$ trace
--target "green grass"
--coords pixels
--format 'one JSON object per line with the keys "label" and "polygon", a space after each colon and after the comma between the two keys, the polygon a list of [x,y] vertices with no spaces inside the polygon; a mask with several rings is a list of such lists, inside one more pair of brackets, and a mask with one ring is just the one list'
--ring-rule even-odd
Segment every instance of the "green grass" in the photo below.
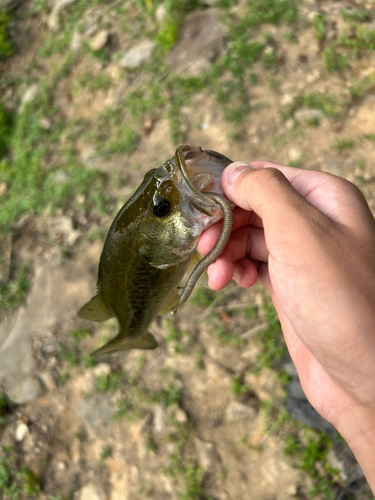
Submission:
{"label": "green grass", "polygon": [[11,114],[5,110],[3,105],[0,101],[0,162],[4,156],[8,152],[10,145],[10,140],[12,129],[13,122],[13,118]]}
{"label": "green grass", "polygon": [[267,330],[261,332],[256,335],[255,339],[259,349],[255,366],[254,367],[254,371],[258,373],[264,368],[273,368],[274,364],[286,354],[287,350],[277,314],[271,302],[266,302],[262,307],[264,315],[268,325]]}
{"label": "green grass", "polygon": [[312,24],[314,28],[315,32],[315,37],[319,43],[321,43],[325,40],[327,29],[327,17],[325,14],[321,13],[317,13],[314,17],[312,21]]}
{"label": "green grass", "polygon": [[301,108],[319,109],[327,118],[333,118],[342,115],[344,103],[336,97],[320,92],[309,92],[311,93],[302,94],[294,97],[292,102],[283,113],[283,119],[293,118],[296,111]]}
{"label": "green grass", "polygon": [[6,446],[8,447],[3,446],[0,451],[0,488],[1,500],[16,500],[23,498],[34,499],[40,491],[40,487],[39,480],[31,470],[22,466],[20,468],[18,461],[18,457],[12,447]]}
{"label": "green grass", "polygon": [[334,151],[340,154],[348,150],[353,149],[355,144],[353,139],[352,141],[352,139],[341,138],[336,140],[336,141],[331,147]]}
{"label": "green grass", "polygon": [[2,11],[0,14],[0,61],[4,60],[7,57],[13,54],[14,52],[13,44],[11,42],[9,38],[8,30],[10,21],[10,18],[6,11]]}
{"label": "green grass", "polygon": [[240,397],[245,395],[247,394],[249,389],[248,388],[241,375],[237,374],[231,380],[230,386],[231,392],[234,396]]}
{"label": "green grass", "polygon": [[95,382],[96,389],[100,392],[113,392],[120,387],[122,382],[123,376],[122,372],[118,371],[119,372],[114,372],[107,374],[101,375],[96,377]]}
{"label": "green grass", "polygon": [[[311,478],[313,482],[313,487],[310,492],[311,497],[319,495],[325,500],[332,500],[336,497],[335,482],[338,476],[338,472],[330,466],[327,460],[327,454],[332,447],[332,440],[323,432],[305,428],[299,431],[298,436],[289,433],[284,440],[284,454],[291,457],[293,461],[300,470],[308,474]],[[319,462],[321,467],[316,467]]]}
{"label": "green grass", "polygon": [[322,59],[324,63],[326,68],[329,72],[333,72],[344,69],[348,66],[348,62],[346,58],[340,54],[333,45],[329,45],[322,51]]}
{"label": "green grass", "polygon": [[18,269],[11,270],[10,279],[4,282],[0,282],[0,309],[9,312],[18,307],[23,303],[30,286],[30,282],[28,273],[27,266],[23,266]]}

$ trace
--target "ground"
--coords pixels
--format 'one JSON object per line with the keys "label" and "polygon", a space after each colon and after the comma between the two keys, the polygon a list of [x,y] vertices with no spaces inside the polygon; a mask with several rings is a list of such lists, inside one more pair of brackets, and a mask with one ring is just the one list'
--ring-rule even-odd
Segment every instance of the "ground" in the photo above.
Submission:
{"label": "ground", "polygon": [[79,319],[76,312],[95,292],[98,264],[104,239],[113,218],[150,169],[162,165],[181,144],[198,145],[239,161],[266,159],[296,167],[323,170],[357,183],[374,212],[375,146],[375,6],[373,1],[187,0],[176,2],[151,0],[103,1],[0,0],[0,340],[0,499],[76,500],[169,499],[202,500],[332,499],[357,478],[347,497],[359,499],[373,498],[346,443],[308,406],[283,343],[278,320],[263,288],[244,290],[232,284],[220,293],[199,287],[173,320],[160,316],[151,327],[161,346],[153,352],[132,351],[93,359],[88,354],[118,332],[115,319],[97,324]]}

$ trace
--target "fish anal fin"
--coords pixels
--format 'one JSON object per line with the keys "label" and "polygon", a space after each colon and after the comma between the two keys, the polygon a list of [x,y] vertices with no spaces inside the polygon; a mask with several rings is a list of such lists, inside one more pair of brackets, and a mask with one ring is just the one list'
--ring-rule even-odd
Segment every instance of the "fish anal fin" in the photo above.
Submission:
{"label": "fish anal fin", "polygon": [[162,309],[160,310],[159,314],[162,315],[167,315],[179,302],[179,295],[177,291],[168,299],[168,300],[164,305]]}
{"label": "fish anal fin", "polygon": [[104,321],[114,316],[108,309],[103,300],[100,294],[95,295],[90,301],[81,308],[77,314],[81,318],[93,321]]}
{"label": "fish anal fin", "polygon": [[[191,259],[188,266],[185,276],[188,278],[191,274],[197,265],[202,259],[204,257],[198,252],[200,251],[196,250]],[[208,287],[208,277],[207,270],[205,270],[199,278],[197,282],[197,284],[203,286]]]}
{"label": "fish anal fin", "polygon": [[124,337],[120,329],[119,334],[113,339],[103,346],[91,353],[91,356],[94,356],[123,350],[134,349],[154,349],[159,345],[153,334],[148,331],[141,335],[136,337]]}

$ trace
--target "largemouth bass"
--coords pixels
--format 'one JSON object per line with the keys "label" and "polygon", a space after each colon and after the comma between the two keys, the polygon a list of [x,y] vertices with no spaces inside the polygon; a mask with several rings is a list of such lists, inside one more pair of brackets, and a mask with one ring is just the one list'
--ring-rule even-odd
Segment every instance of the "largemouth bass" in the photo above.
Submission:
{"label": "largemouth bass", "polygon": [[[103,321],[115,316],[119,324],[119,331],[116,337],[92,354],[102,354],[125,349],[155,349],[159,344],[148,328],[157,315],[175,311],[178,305],[185,302],[203,270],[220,255],[230,235],[232,227],[232,206],[222,195],[220,179],[223,169],[232,161],[218,153],[191,146],[181,146],[176,151],[175,156],[160,167],[149,171],[135,193],[118,213],[109,230],[100,259],[97,287],[97,293],[77,314],[82,318],[94,321]],[[222,218],[225,213],[223,230],[213,251],[200,261],[196,248],[201,232]],[[189,267],[196,265],[180,297],[178,293],[178,287]]]}

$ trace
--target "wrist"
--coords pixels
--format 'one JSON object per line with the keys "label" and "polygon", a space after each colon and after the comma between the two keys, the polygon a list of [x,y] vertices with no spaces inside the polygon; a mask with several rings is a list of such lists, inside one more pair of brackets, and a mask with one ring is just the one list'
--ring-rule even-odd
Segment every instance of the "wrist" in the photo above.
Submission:
{"label": "wrist", "polygon": [[335,425],[338,431],[345,440],[351,449],[363,471],[372,490],[375,494],[375,408],[366,408],[362,406],[354,405],[352,410],[343,414]]}

